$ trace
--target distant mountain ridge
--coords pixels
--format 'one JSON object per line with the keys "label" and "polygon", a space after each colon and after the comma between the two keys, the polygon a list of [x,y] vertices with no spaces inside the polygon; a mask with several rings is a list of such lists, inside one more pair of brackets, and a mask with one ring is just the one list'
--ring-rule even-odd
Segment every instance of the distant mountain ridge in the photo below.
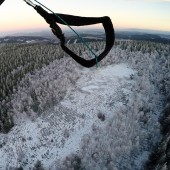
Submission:
{"label": "distant mountain ridge", "polygon": [[139,33],[123,32],[117,32],[116,34],[116,38],[120,39],[124,39],[139,40],[150,41],[154,42],[165,43],[170,43],[170,35],[159,35],[155,34]]}
{"label": "distant mountain ridge", "polygon": [[0,43],[23,43],[21,44],[26,43],[50,43],[55,44],[59,42],[56,38],[56,40],[48,38],[41,37],[37,36],[7,36],[0,38]]}
{"label": "distant mountain ridge", "polygon": [[[0,38],[0,43],[43,43],[58,44],[59,42],[59,40],[54,36],[50,30],[49,31],[45,31],[29,33],[25,33],[15,34],[3,37]],[[138,31],[134,29],[133,31],[131,30],[125,30],[115,31],[115,35],[117,39],[134,40],[139,40],[155,42],[161,43],[170,44],[170,32],[168,35],[168,32],[164,33],[164,32],[157,33],[153,33],[150,31],[143,30],[143,32]],[[77,31],[87,42],[96,41],[105,41],[105,32],[100,29],[94,29],[88,30],[84,29],[77,30]],[[73,43],[77,42],[77,43],[81,42],[75,34],[69,31],[64,31],[64,34],[66,38],[66,42],[71,43],[69,44]]]}

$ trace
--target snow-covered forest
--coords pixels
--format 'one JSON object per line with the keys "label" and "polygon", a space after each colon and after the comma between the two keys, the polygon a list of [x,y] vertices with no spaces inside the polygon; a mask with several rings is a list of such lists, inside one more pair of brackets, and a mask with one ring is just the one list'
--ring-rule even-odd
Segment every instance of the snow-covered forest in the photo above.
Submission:
{"label": "snow-covered forest", "polygon": [[[169,119],[170,115],[169,111],[170,95],[170,45],[150,42],[145,41],[117,40],[114,47],[104,60],[101,61],[98,68],[94,67],[89,69],[80,66],[71,58],[63,52],[59,46],[43,44],[0,44],[0,169],[38,169],[38,168],[50,170],[60,169],[113,170],[123,170],[161,169],[170,167],[168,161],[168,157],[170,145]],[[81,43],[68,45],[80,55],[85,56],[89,53],[83,48]],[[95,50],[100,52],[104,47],[104,42],[89,43]]]}

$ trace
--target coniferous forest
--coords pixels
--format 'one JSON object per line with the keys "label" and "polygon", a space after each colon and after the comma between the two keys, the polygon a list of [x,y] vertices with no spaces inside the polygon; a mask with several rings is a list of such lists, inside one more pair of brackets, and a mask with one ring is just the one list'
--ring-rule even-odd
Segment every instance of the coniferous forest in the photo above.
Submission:
{"label": "coniferous forest", "polygon": [[[4,159],[0,159],[0,168],[13,169],[73,169],[97,169],[119,170],[146,169],[151,170],[158,169],[170,169],[170,45],[145,41],[123,40],[116,40],[115,45],[105,59],[101,61],[99,68],[95,68],[85,69],[66,54],[62,50],[58,45],[46,44],[0,44],[0,156],[5,153]],[[96,121],[91,123],[90,132],[82,135],[79,148],[76,152],[70,153],[63,151],[60,158],[60,152],[52,152],[52,148],[61,148],[67,145],[67,140],[74,137],[74,130],[86,127],[86,121],[91,122],[87,115],[96,114]],[[120,64],[123,71],[124,65],[133,70],[133,73],[123,79],[115,77],[114,81],[111,77],[105,80],[103,84],[99,81],[94,84],[93,79],[101,74],[102,75],[105,68],[110,68]],[[68,45],[71,49],[75,50],[78,55],[85,57],[90,53],[85,49],[81,43],[77,43]],[[90,108],[86,102],[86,100],[91,93],[92,103],[99,100],[102,106],[94,105],[94,108],[83,111],[79,108]],[[34,135],[30,137],[27,135],[28,130],[22,131],[25,122],[29,122],[37,131],[29,132]],[[90,45],[98,52],[102,51],[105,45],[101,40],[100,42],[90,42]],[[89,89],[85,88],[80,89],[79,84],[84,84],[89,81]],[[78,91],[82,92],[83,90],[87,92],[84,98],[79,95]],[[59,133],[62,137],[61,140],[55,136]],[[104,87],[108,87],[104,95]],[[72,101],[72,106],[66,103]],[[113,73],[108,71],[107,76]],[[63,121],[63,127],[59,124]],[[70,125],[64,125],[66,121]],[[77,126],[78,121],[82,125]],[[78,105],[80,100],[82,105]],[[113,83],[117,81],[116,85]]]}

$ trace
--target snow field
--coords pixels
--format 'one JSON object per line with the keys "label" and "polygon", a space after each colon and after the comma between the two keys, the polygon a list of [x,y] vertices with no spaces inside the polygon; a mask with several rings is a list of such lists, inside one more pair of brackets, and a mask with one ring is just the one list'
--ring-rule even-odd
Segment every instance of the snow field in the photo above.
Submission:
{"label": "snow field", "polygon": [[[5,145],[1,148],[0,153],[1,160],[0,165],[1,169],[20,166],[21,165],[25,167],[24,169],[28,169],[32,167],[38,159],[43,163],[44,167],[48,168],[53,165],[55,161],[64,159],[68,154],[75,153],[79,150],[83,136],[91,133],[94,124],[103,127],[107,124],[108,120],[113,116],[115,110],[123,105],[122,101],[119,97],[122,83],[127,82],[130,75],[135,73],[135,71],[129,68],[124,64],[120,64],[115,66],[109,66],[87,71],[88,69],[82,70],[82,76],[76,83],[75,87],[69,88],[63,100],[59,104],[48,110],[44,115],[32,122],[28,119],[24,122],[15,126],[8,135],[1,134],[1,144],[5,141]],[[113,106],[107,105],[106,100],[107,102],[113,94],[115,97]],[[105,115],[106,121],[102,121],[97,117],[100,112]],[[131,92],[127,89],[124,89],[127,93]]]}

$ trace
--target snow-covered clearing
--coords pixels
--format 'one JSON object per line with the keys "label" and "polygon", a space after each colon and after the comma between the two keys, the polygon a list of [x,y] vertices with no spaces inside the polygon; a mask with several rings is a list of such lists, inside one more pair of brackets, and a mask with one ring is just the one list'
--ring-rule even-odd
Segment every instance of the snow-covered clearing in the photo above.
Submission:
{"label": "snow-covered clearing", "polygon": [[[120,64],[118,65],[111,65],[106,67],[90,70],[88,69],[78,70],[82,72],[82,77],[76,82],[75,86],[68,89],[65,97],[59,104],[50,109],[40,117],[33,122],[28,119],[21,124],[17,125],[6,135],[0,133],[0,169],[10,169],[10,167],[18,167],[21,165],[25,167],[24,169],[32,168],[37,160],[40,160],[47,169],[58,159],[62,159],[72,152],[76,153],[79,149],[82,137],[86,134],[91,133],[93,125],[97,124],[99,126],[104,128],[110,119],[116,112],[116,110],[121,108],[126,102],[122,95],[128,96],[131,92],[129,87],[132,87],[135,82],[130,79],[130,75],[135,74],[135,71],[131,69],[125,64]],[[101,121],[98,117],[99,112],[105,115],[105,121]]]}

